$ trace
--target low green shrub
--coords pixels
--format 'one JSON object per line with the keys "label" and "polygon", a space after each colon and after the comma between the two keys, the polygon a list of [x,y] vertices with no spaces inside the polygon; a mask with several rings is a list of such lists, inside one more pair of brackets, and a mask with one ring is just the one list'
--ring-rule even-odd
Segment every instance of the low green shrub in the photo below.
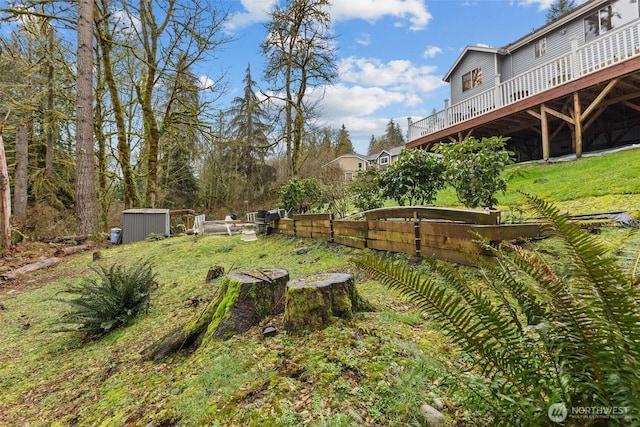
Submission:
{"label": "low green shrub", "polygon": [[143,308],[148,307],[151,292],[157,285],[156,276],[149,261],[143,261],[129,268],[119,265],[113,265],[109,267],[92,268],[98,277],[88,277],[81,283],[71,285],[61,293],[72,295],[71,299],[56,298],[70,306],[71,310],[63,315],[60,324],[65,325],[75,325],[75,328],[68,327],[59,330],[81,332],[87,337],[98,337],[126,324],[133,318],[138,315]]}

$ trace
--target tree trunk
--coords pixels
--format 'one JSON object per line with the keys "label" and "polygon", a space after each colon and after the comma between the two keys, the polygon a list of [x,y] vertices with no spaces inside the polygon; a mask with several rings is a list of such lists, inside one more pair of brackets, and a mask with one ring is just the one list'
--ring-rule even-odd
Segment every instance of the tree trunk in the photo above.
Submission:
{"label": "tree trunk", "polygon": [[354,312],[361,311],[370,311],[374,308],[359,295],[355,287],[352,275],[343,273],[329,273],[316,275],[301,279],[292,280],[287,284],[285,301],[284,322],[284,328],[288,331],[295,332],[303,330],[315,330],[323,328],[330,323],[332,317],[338,317],[348,320],[353,317]]}
{"label": "tree trunk", "polygon": [[11,211],[11,202],[10,183],[8,173],[4,144],[2,133],[0,127],[0,217],[1,224],[0,231],[0,248],[3,254],[7,253],[11,247],[11,229],[10,225]]}
{"label": "tree trunk", "polygon": [[76,135],[76,189],[75,193],[76,215],[78,222],[78,232],[82,234],[93,233],[97,231],[94,147],[93,134],[93,26],[94,4],[93,0],[79,0],[77,64],[77,102]]}
{"label": "tree trunk", "polygon": [[20,227],[25,224],[26,218],[28,191],[28,127],[26,123],[22,123],[17,126],[16,131],[15,173],[14,180],[14,218],[16,225]]}
{"label": "tree trunk", "polygon": [[158,360],[181,349],[188,348],[202,340],[230,338],[234,334],[245,332],[268,316],[282,313],[284,309],[284,295],[286,284],[289,279],[289,271],[282,269],[270,269],[266,270],[256,270],[240,273],[230,273],[222,280],[218,293],[214,299],[201,313],[181,327],[172,331],[159,342],[149,347],[143,351],[143,358],[150,360]]}
{"label": "tree trunk", "polygon": [[101,58],[104,71],[104,78],[108,88],[116,127],[117,148],[118,152],[117,159],[122,172],[122,177],[124,208],[127,209],[138,206],[138,195],[135,182],[133,169],[131,165],[131,150],[126,128],[124,107],[123,107],[111,57],[113,37],[109,32],[109,21],[106,16],[110,13],[108,0],[101,0],[100,5],[100,9],[103,16],[101,17],[97,32],[98,36],[98,42],[102,49],[102,53]]}

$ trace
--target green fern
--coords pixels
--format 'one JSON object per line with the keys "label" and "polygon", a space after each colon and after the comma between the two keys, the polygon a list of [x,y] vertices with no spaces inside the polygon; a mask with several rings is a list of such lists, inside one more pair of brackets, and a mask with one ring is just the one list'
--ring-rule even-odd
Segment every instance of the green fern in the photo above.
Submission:
{"label": "green fern", "polygon": [[60,323],[64,325],[73,325],[75,328],[62,328],[57,331],[72,331],[81,332],[88,337],[99,336],[125,324],[149,304],[150,294],[156,285],[155,274],[149,261],[139,263],[128,269],[120,265],[113,265],[108,268],[104,267],[92,268],[98,277],[86,278],[82,283],[72,285],[62,293],[73,295],[71,299],[55,299],[69,305],[72,309],[63,315]]}
{"label": "green fern", "polygon": [[550,204],[536,197],[527,196],[529,203],[548,223],[549,230],[568,254],[562,273],[540,254],[506,242],[495,248],[484,242],[496,255],[495,263],[483,265],[479,271],[479,283],[472,283],[455,268],[445,263],[428,260],[430,276],[426,277],[402,262],[388,261],[381,256],[369,255],[354,259],[355,264],[388,287],[395,289],[425,310],[474,361],[474,371],[483,377],[467,376],[472,393],[484,397],[491,406],[498,408],[496,415],[498,424],[525,425],[551,424],[546,411],[550,404],[562,402],[568,407],[625,407],[629,412],[624,419],[610,420],[626,426],[640,423],[640,301],[637,283],[595,237],[579,227]]}

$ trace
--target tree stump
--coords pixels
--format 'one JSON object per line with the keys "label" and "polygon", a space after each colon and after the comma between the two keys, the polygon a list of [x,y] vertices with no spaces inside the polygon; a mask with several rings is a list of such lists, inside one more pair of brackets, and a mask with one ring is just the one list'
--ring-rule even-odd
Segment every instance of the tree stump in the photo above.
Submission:
{"label": "tree stump", "polygon": [[373,311],[372,306],[360,296],[355,287],[352,275],[343,273],[327,273],[289,281],[286,288],[284,316],[284,328],[288,331],[294,332],[306,329],[311,330],[321,329],[330,323],[331,317],[338,317],[348,320],[352,318],[355,311]]}
{"label": "tree stump", "polygon": [[205,338],[228,338],[235,334],[244,332],[256,325],[267,316],[281,314],[284,310],[284,299],[286,283],[290,280],[288,271],[283,269],[270,269],[268,270],[257,270],[239,273],[232,273],[228,274],[219,291],[220,302],[216,310],[216,314],[208,326]]}
{"label": "tree stump", "polygon": [[289,279],[289,272],[284,269],[262,269],[236,273],[230,273],[223,278],[216,296],[204,310],[184,325],[172,331],[161,340],[143,351],[143,357],[149,360],[158,360],[179,350],[187,348],[210,339],[226,339],[237,333],[241,333],[256,325],[267,316],[281,314],[284,309],[284,297],[286,284]]}

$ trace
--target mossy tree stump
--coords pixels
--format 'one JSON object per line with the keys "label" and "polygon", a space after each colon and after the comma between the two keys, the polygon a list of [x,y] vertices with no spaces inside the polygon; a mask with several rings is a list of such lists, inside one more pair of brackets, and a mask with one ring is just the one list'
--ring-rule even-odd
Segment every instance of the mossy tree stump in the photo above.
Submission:
{"label": "mossy tree stump", "polygon": [[222,279],[217,295],[205,309],[184,325],[174,330],[157,343],[144,350],[142,355],[148,360],[158,360],[172,353],[210,339],[226,339],[235,334],[244,332],[268,316],[280,314],[284,311],[284,299],[286,284],[289,279],[289,272],[284,269],[263,269],[236,273],[230,273]]}
{"label": "mossy tree stump", "polygon": [[355,287],[352,275],[343,273],[327,273],[289,281],[286,288],[284,316],[284,328],[288,331],[294,332],[302,330],[315,330],[323,328],[330,323],[332,317],[338,317],[348,320],[353,317],[354,312],[361,311],[372,311],[372,306],[360,296]]}

